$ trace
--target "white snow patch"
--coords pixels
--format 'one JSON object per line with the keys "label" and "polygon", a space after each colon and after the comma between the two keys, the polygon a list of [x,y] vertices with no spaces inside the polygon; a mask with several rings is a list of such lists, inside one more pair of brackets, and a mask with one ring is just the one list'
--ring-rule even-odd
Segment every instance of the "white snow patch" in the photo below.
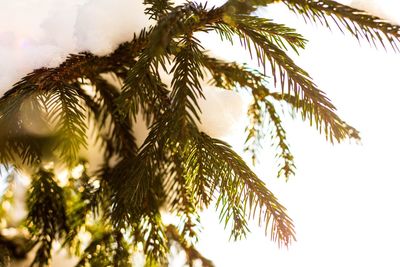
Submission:
{"label": "white snow patch", "polygon": [[246,118],[247,109],[245,97],[235,92],[213,87],[207,86],[203,88],[204,98],[199,99],[199,105],[201,109],[201,124],[199,124],[199,129],[211,136],[220,138],[227,137],[227,135],[233,135],[237,136],[244,131],[244,125]]}
{"label": "white snow patch", "polygon": [[79,50],[87,50],[99,55],[104,55],[113,51],[120,43],[131,40],[134,32],[138,33],[142,29],[150,24],[144,13],[144,5],[138,4],[142,1],[122,0],[117,1],[103,0],[91,0],[84,4],[79,10],[76,21],[75,30],[75,35],[77,38],[77,43]]}
{"label": "white snow patch", "polygon": [[98,55],[104,55],[110,53],[121,43],[130,39],[143,28],[151,24],[144,14],[144,6],[141,1],[123,0],[112,1],[108,0],[23,0],[21,1],[7,1],[0,4],[0,57],[1,61],[0,68],[0,95],[4,94],[12,85],[28,73],[40,67],[55,67],[65,60],[68,54],[89,51]]}

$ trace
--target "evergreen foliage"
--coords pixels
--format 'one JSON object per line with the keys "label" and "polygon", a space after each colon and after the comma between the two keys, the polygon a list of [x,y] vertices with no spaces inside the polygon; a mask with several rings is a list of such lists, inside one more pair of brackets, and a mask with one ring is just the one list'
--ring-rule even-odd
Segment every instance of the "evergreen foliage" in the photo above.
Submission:
{"label": "evergreen foliage", "polygon": [[[194,247],[200,227],[199,211],[212,205],[218,209],[222,223],[231,230],[231,237],[236,240],[245,237],[248,232],[248,219],[255,219],[278,245],[289,246],[295,239],[294,225],[286,211],[266,185],[228,144],[199,131],[201,109],[197,101],[204,97],[202,86],[208,78],[217,89],[247,91],[254,99],[248,110],[249,124],[246,129],[245,149],[255,160],[268,132],[275,145],[279,163],[277,176],[288,178],[295,173],[295,165],[279,110],[281,105],[298,113],[332,142],[340,142],[347,138],[360,139],[358,132],[339,117],[334,106],[326,95],[315,84],[309,74],[295,63],[287,54],[289,50],[299,53],[306,45],[305,38],[289,27],[252,14],[258,7],[280,2],[309,22],[318,22],[327,27],[335,26],[359,39],[363,38],[375,45],[389,46],[399,51],[400,28],[362,11],[328,0],[251,0],[247,1],[229,0],[219,8],[190,2],[177,6],[167,0],[145,0],[146,12],[155,25],[145,28],[129,42],[121,44],[111,55],[97,56],[87,52],[69,56],[65,62],[56,68],[45,68],[34,70],[11,88],[0,100],[0,161],[12,172],[29,170],[31,182],[27,195],[28,216],[20,228],[29,230],[27,237],[32,242],[18,250],[14,241],[0,235],[0,243],[4,262],[11,256],[18,257],[36,247],[36,254],[31,266],[46,266],[50,264],[53,244],[56,240],[81,259],[77,266],[131,266],[133,253],[144,253],[147,266],[166,266],[170,248],[175,245],[186,253],[189,267],[198,261],[204,266],[214,266],[212,262],[201,255]],[[234,62],[228,62],[209,56],[194,33],[213,31],[233,44],[238,42],[258,61],[265,73]],[[96,172],[90,172],[81,152],[87,148],[90,128],[92,133],[101,145],[102,161]],[[135,121],[145,119],[150,134],[139,148],[135,138]],[[78,177],[70,176],[66,185],[60,182],[53,167],[61,167],[70,172],[77,167],[84,169]],[[176,214],[181,222],[177,225],[164,225],[161,212]],[[39,125],[45,134],[32,134],[26,128],[32,124]],[[162,71],[172,76],[172,84],[167,84],[161,77]],[[82,232],[90,236],[90,241],[82,242]],[[8,193],[3,195],[2,201],[10,201]],[[111,81],[110,76],[117,80],[121,86]],[[11,178],[7,184],[12,188]]]}

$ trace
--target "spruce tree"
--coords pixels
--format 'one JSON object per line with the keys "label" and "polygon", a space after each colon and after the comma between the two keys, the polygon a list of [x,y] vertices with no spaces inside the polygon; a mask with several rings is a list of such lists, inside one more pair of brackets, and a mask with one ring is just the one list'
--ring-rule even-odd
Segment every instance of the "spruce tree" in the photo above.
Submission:
{"label": "spruce tree", "polygon": [[[212,262],[201,255],[195,248],[200,222],[199,210],[215,205],[220,214],[221,221],[231,233],[233,240],[244,238],[248,232],[248,220],[257,220],[268,236],[280,246],[289,246],[295,239],[294,226],[284,207],[262,181],[229,145],[199,130],[200,114],[199,99],[204,98],[202,86],[210,79],[216,90],[247,91],[254,99],[248,110],[249,124],[245,130],[247,135],[244,148],[255,159],[268,131],[274,141],[279,159],[279,176],[287,178],[295,173],[295,166],[278,108],[284,107],[299,114],[331,142],[340,142],[348,138],[358,140],[360,133],[337,116],[335,107],[306,71],[295,63],[286,53],[293,51],[298,53],[306,46],[306,39],[293,29],[266,18],[255,16],[253,12],[259,7],[280,2],[309,22],[340,30],[358,39],[364,39],[374,46],[399,50],[400,28],[365,12],[330,0],[230,0],[218,7],[190,2],[178,6],[167,0],[145,0],[147,14],[154,24],[144,29],[129,42],[123,43],[111,55],[97,56],[87,52],[71,55],[58,67],[37,69],[27,75],[4,94],[0,101],[0,159],[4,169],[1,175],[9,175],[2,202],[10,202],[12,198],[14,173],[21,171],[30,174],[30,184],[27,193],[27,216],[18,229],[26,235],[20,240],[0,235],[0,246],[3,264],[10,259],[23,257],[33,249],[37,251],[31,266],[47,266],[51,264],[52,248],[56,240],[81,259],[76,266],[132,266],[132,254],[144,252],[147,266],[165,266],[172,245],[186,252],[189,267],[197,260],[204,266],[214,266]],[[264,72],[233,62],[229,62],[210,56],[196,37],[197,32],[217,32],[223,40],[241,44],[259,63]],[[87,146],[90,135],[101,145],[102,162],[95,172],[88,172],[89,163],[80,151],[93,149]],[[140,147],[135,140],[135,122],[142,117],[145,121],[150,133]],[[53,170],[60,167],[69,171],[80,168],[81,172],[75,177],[71,174],[66,184],[61,184]],[[163,224],[161,212],[172,213],[181,220],[176,226]],[[25,129],[33,124],[46,130],[46,134],[35,135]],[[90,241],[81,243],[80,233],[90,233]],[[162,78],[162,71],[173,77],[169,85]],[[110,75],[119,80],[121,87],[110,81]],[[0,209],[2,221],[7,222],[7,214]]]}

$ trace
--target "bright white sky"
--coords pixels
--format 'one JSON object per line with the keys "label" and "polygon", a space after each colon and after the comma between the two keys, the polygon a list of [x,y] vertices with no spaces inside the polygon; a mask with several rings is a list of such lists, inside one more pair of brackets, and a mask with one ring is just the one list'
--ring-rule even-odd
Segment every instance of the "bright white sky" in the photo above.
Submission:
{"label": "bright white sky", "polygon": [[[272,155],[274,151],[267,147],[256,170],[288,210],[295,223],[298,241],[288,249],[279,249],[263,235],[263,230],[253,226],[253,233],[246,241],[227,243],[229,235],[219,224],[217,216],[209,210],[203,218],[203,229],[199,249],[219,266],[267,266],[282,267],[305,266],[311,267],[350,266],[400,266],[398,247],[400,235],[399,195],[400,175],[397,169],[400,147],[398,120],[399,111],[397,102],[400,97],[400,77],[398,73],[400,62],[400,54],[375,50],[366,44],[359,45],[351,36],[330,32],[324,28],[304,24],[302,19],[291,16],[279,6],[265,12],[278,20],[297,28],[310,42],[295,62],[305,68],[336,105],[342,118],[360,130],[363,144],[352,144],[330,145],[313,129],[298,119],[285,121],[291,148],[296,158],[297,174],[287,182],[274,178]],[[122,26],[128,23],[137,29],[144,25],[142,19],[124,15],[120,21],[104,15],[112,9],[115,14],[126,14],[128,8],[138,8],[134,1],[119,0],[120,7],[105,0],[98,0],[95,5],[90,0],[57,1],[57,6],[49,1],[26,0],[10,3],[1,3],[0,25],[0,88],[2,92],[26,73],[37,67],[57,65],[68,53],[89,49],[100,54],[106,53],[114,48],[116,43],[130,39],[129,30]],[[400,24],[400,3],[395,0],[355,0],[354,3]],[[243,111],[231,107],[241,106],[241,101],[233,96],[222,95],[223,99],[214,96],[204,118],[209,128],[213,129],[218,122],[206,114],[221,113],[221,102],[230,97],[229,103],[235,103],[223,108],[224,113],[234,112],[235,116],[227,115],[231,121]],[[228,138],[239,150],[242,144],[239,138],[241,129],[239,124],[237,132],[231,132]],[[224,49],[225,53],[243,60],[237,49]],[[37,7],[33,13],[26,13],[33,5]],[[100,3],[105,7],[105,11],[98,8]],[[109,29],[115,31],[104,35]],[[103,22],[98,26],[96,19]],[[214,46],[210,41],[207,46]]]}

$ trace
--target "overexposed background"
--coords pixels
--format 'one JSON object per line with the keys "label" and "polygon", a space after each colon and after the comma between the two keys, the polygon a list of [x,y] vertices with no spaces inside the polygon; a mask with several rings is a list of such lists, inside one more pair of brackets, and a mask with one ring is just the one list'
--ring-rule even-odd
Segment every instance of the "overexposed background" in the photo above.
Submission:
{"label": "overexposed background", "polygon": [[[252,227],[253,232],[246,241],[227,242],[229,235],[218,222],[218,217],[212,210],[204,212],[203,223],[204,228],[198,248],[218,266],[268,266],[281,267],[304,266],[312,267],[327,266],[400,266],[400,257],[398,252],[400,235],[399,195],[400,177],[398,169],[400,145],[399,109],[400,89],[400,54],[373,48],[366,43],[360,44],[349,35],[304,23],[303,19],[289,13],[286,8],[278,4],[259,13],[296,28],[309,40],[307,47],[295,61],[310,73],[320,88],[324,90],[336,106],[341,117],[360,131],[362,138],[361,144],[347,142],[333,146],[325,141],[323,137],[298,118],[294,120],[288,115],[285,123],[292,152],[295,156],[297,174],[287,182],[275,178],[273,148],[266,146],[259,163],[255,169],[282,203],[286,206],[295,223],[298,241],[287,249],[280,249],[265,236],[262,228]],[[109,1],[103,0],[43,1],[25,0],[0,2],[0,92],[5,92],[11,85],[30,71],[41,66],[55,66],[64,60],[67,54],[87,50],[100,54],[105,54],[113,50],[119,42],[130,40],[133,33],[148,24],[147,20],[142,16],[143,7],[135,1],[127,0]],[[203,103],[205,130],[229,140],[239,152],[242,148],[242,133],[246,99],[230,95],[209,93],[209,101]],[[341,2],[365,9],[400,24],[400,3],[395,0],[358,0]],[[207,40],[206,46],[222,56],[244,61],[246,53],[240,53],[237,48],[221,47],[218,42]],[[227,128],[221,122],[227,119],[230,123],[239,122],[227,132],[218,130]],[[181,266],[178,258],[174,266]]]}

